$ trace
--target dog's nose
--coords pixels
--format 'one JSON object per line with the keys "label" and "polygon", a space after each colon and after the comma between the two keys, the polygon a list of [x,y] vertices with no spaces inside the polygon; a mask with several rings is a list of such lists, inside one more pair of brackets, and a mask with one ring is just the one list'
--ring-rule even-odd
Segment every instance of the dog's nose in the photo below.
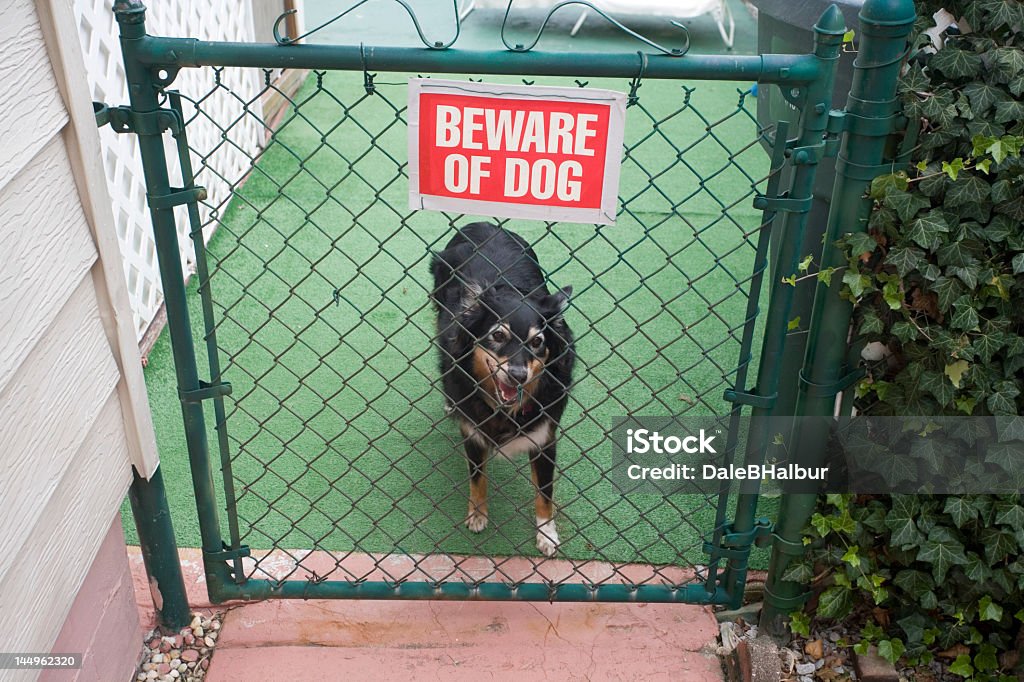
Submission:
{"label": "dog's nose", "polygon": [[517,383],[520,384],[524,384],[528,377],[528,372],[527,367],[509,366],[506,371],[509,377]]}

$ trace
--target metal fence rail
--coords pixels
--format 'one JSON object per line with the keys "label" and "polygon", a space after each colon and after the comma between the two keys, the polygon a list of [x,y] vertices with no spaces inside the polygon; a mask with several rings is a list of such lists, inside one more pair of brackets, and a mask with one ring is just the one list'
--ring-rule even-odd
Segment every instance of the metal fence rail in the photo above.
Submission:
{"label": "metal fence rail", "polygon": [[[650,498],[621,495],[609,483],[611,424],[625,415],[712,415],[735,424],[742,410],[768,415],[779,387],[778,365],[788,328],[792,286],[764,281],[772,222],[786,216],[776,272],[796,273],[817,161],[836,147],[828,109],[834,68],[845,28],[834,6],[817,23],[815,53],[795,56],[560,55],[533,51],[471,52],[393,48],[243,45],[146,36],[141,4],[122,1],[118,12],[132,104],[109,113],[116,126],[139,134],[166,291],[167,306],[211,598],[310,597],[451,598],[674,601],[737,604],[742,597],[751,546],[771,533],[771,522],[757,518],[756,495],[696,494]],[[577,335],[577,376],[561,426],[555,499],[562,544],[554,561],[535,550],[529,460],[494,460],[489,471],[492,487],[490,528],[476,535],[463,526],[469,474],[461,451],[463,436],[445,414],[440,387],[428,260],[469,217],[407,209],[405,77],[385,74],[485,73],[490,80],[615,88],[631,94],[616,226],[498,221],[529,241],[553,287],[575,287],[566,319]],[[242,115],[221,121],[204,103],[230,94],[229,69],[315,68],[266,146],[241,173],[230,173],[220,156],[240,151],[233,132],[260,119],[258,108],[239,98]],[[780,84],[802,116],[799,128],[759,129],[748,89],[751,81]],[[181,286],[173,212],[175,205],[188,205],[197,258],[196,292]],[[208,92],[175,92],[169,89],[181,67],[216,66],[215,86]],[[741,445],[731,428],[727,452],[739,462],[761,462],[769,434],[752,431]],[[160,135],[167,129],[177,138],[182,170],[180,187],[171,188]],[[187,131],[199,121],[220,128],[222,143],[212,150],[189,149]],[[214,179],[232,186],[231,197],[212,204],[200,187]],[[222,477],[213,476],[209,440],[216,441]],[[779,187],[783,166],[794,167],[789,188]],[[205,344],[208,361],[197,364],[195,346]],[[201,236],[213,223],[218,231],[207,247]],[[197,205],[205,200],[210,218],[202,223]],[[774,152],[767,158],[760,143],[767,138]]]}

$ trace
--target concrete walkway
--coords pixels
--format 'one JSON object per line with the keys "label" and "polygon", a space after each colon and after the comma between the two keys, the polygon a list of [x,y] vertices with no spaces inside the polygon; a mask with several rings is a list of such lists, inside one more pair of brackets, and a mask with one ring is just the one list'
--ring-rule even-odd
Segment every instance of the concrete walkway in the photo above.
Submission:
{"label": "concrete walkway", "polygon": [[[713,650],[717,626],[709,608],[669,604],[551,604],[495,602],[303,601],[273,601],[215,607],[228,610],[207,677],[210,682],[248,681],[389,680],[511,680],[541,678],[553,680],[649,680],[718,681],[724,676]],[[193,609],[210,611],[198,550],[182,550],[182,562]],[[128,548],[144,630],[155,625],[150,594],[137,548]]]}

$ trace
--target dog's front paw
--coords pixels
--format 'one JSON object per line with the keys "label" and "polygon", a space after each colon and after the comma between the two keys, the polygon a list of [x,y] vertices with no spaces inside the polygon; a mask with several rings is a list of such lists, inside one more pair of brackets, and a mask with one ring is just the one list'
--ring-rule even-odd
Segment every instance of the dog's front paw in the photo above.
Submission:
{"label": "dog's front paw", "polygon": [[539,551],[544,555],[548,557],[553,557],[556,553],[560,542],[554,520],[550,520],[542,521],[538,519],[536,544]]}
{"label": "dog's front paw", "polygon": [[484,530],[488,524],[488,515],[486,507],[481,508],[471,504],[465,523],[468,529],[474,533],[478,533]]}

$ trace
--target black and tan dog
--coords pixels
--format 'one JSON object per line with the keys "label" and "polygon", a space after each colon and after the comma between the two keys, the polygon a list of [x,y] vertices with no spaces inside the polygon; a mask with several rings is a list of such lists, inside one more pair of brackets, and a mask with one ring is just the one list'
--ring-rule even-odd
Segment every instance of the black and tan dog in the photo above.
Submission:
{"label": "black and tan dog", "polygon": [[536,489],[537,548],[548,557],[555,554],[559,541],[554,519],[553,485],[556,457],[556,430],[566,404],[575,357],[572,334],[563,317],[572,287],[549,293],[534,251],[522,237],[492,224],[480,222],[464,226],[432,261],[434,289],[432,297],[438,313],[438,339],[446,407],[459,422],[470,470],[470,496],[466,526],[474,532],[481,532],[488,524],[486,461],[492,452],[506,456],[527,452]]}

